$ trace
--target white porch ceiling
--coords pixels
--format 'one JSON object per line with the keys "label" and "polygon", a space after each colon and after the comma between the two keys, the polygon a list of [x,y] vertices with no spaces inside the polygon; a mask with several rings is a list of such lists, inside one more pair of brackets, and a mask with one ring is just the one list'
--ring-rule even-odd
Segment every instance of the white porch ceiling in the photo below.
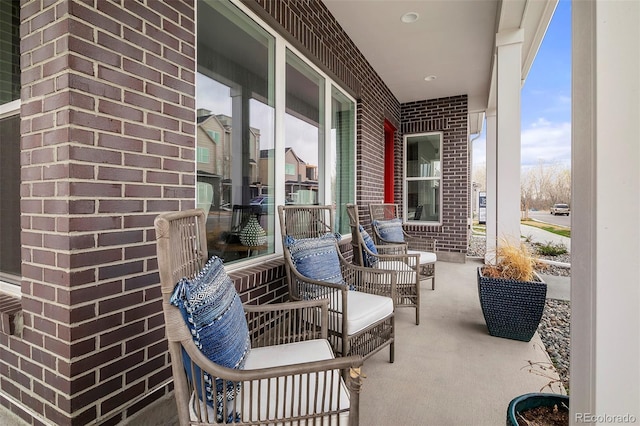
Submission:
{"label": "white porch ceiling", "polygon": [[[390,89],[401,103],[465,94],[469,96],[469,112],[481,113],[487,110],[490,104],[496,32],[524,29],[524,40],[522,54],[522,82],[526,78],[557,4],[557,0],[377,0],[323,0],[326,6]],[[409,12],[419,13],[419,19],[414,23],[404,24],[400,17]],[[435,75],[437,79],[425,82],[425,77]]]}

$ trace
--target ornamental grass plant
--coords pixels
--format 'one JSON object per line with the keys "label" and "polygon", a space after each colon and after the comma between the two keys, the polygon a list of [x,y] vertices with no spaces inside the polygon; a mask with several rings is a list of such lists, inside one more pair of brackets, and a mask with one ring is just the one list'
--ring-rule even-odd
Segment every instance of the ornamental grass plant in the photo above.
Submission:
{"label": "ornamental grass plant", "polygon": [[533,281],[535,276],[534,272],[539,262],[533,257],[527,245],[523,243],[516,245],[505,241],[496,248],[496,265],[485,265],[482,269],[482,274],[486,277],[507,279],[521,281]]}

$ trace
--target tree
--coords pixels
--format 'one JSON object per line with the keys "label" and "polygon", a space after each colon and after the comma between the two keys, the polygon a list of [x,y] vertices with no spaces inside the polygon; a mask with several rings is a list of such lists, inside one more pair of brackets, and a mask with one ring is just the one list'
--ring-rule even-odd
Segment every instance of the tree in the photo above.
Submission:
{"label": "tree", "polygon": [[565,167],[558,163],[547,163],[541,160],[536,166],[524,169],[521,176],[521,196],[523,207],[526,210],[533,208],[540,210],[547,209],[554,204],[560,202],[564,202],[569,203],[571,196],[571,176],[570,169]]}

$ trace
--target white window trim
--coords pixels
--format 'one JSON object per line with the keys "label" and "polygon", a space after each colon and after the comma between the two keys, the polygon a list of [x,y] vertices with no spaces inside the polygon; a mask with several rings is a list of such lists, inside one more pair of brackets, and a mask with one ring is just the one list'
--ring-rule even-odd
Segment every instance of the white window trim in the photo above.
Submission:
{"label": "white window trim", "polygon": [[[412,181],[418,181],[437,180],[440,182],[439,201],[439,221],[411,221],[411,224],[434,226],[441,226],[443,223],[443,180],[444,169],[443,152],[443,141],[444,137],[442,132],[434,131],[435,132],[430,132],[406,134],[403,137],[403,210],[402,215],[403,222],[407,222],[407,207],[408,187],[407,182]],[[439,177],[407,177],[406,167],[407,157],[407,140],[409,137],[424,136],[428,136],[431,135],[439,135],[440,141],[439,148],[441,167],[441,172]]]}
{"label": "white window trim", "polygon": [[21,101],[22,100],[19,99],[6,103],[0,105],[0,119],[14,115],[19,115],[20,113]]}

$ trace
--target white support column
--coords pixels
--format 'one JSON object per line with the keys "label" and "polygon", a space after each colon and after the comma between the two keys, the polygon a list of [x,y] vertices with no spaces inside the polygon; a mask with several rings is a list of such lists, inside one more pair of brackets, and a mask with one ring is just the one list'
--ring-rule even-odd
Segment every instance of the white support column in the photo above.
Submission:
{"label": "white support column", "polygon": [[496,76],[497,80],[496,97],[497,151],[496,155],[497,161],[497,193],[496,219],[498,244],[504,239],[516,244],[520,242],[520,186],[521,140],[521,53],[524,36],[524,30],[520,29],[510,32],[502,32],[496,35],[497,54],[496,63]]}
{"label": "white support column", "polygon": [[521,54],[524,30],[518,29],[511,31],[504,31],[496,34],[495,87],[495,116],[491,111],[487,112],[487,246],[485,260],[490,263],[494,261],[496,245],[504,241],[517,245],[520,240],[520,209],[521,115]]}
{"label": "white support column", "polygon": [[634,424],[640,421],[640,141],[640,2],[573,1],[572,38],[572,206],[571,349],[571,424]]}
{"label": "white support column", "polygon": [[498,233],[497,228],[497,151],[496,120],[496,111],[493,109],[486,112],[486,239],[485,262],[489,264],[495,263],[495,252]]}

